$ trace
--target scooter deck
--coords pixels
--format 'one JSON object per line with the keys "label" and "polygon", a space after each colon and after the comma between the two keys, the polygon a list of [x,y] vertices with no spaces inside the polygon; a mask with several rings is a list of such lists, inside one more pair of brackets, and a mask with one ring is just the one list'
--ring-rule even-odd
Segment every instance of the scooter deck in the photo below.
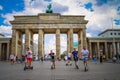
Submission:
{"label": "scooter deck", "polygon": [[29,70],[33,70],[33,66],[30,67],[26,66],[25,65],[24,70],[31,69]]}

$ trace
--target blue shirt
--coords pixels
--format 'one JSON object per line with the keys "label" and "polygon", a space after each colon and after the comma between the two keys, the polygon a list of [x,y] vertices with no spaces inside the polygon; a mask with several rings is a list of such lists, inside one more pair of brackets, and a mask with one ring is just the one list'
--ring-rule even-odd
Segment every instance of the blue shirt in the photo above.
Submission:
{"label": "blue shirt", "polygon": [[72,53],[74,57],[78,55],[78,51],[73,51]]}

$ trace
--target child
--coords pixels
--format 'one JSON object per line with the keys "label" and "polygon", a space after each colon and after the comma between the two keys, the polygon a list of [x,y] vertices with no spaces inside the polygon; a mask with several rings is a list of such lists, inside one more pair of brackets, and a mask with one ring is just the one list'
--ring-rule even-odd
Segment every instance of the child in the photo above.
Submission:
{"label": "child", "polygon": [[94,63],[97,64],[97,58],[95,54],[94,59]]}
{"label": "child", "polygon": [[67,57],[67,61],[66,66],[69,65],[71,66],[72,65],[71,60],[71,56],[73,55],[69,52]]}
{"label": "child", "polygon": [[14,55],[12,53],[10,56],[11,64],[14,64]]}

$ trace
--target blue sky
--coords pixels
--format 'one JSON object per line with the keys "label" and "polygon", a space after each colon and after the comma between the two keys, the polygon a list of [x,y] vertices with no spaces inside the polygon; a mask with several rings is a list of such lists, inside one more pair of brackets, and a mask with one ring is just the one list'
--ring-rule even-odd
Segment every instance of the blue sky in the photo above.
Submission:
{"label": "blue sky", "polygon": [[[0,5],[2,6],[2,10],[0,10],[0,14],[4,14],[4,15],[8,13],[12,13],[14,11],[18,12],[24,10],[24,1],[22,0],[10,0],[12,1],[8,0],[0,0]],[[4,17],[3,19],[2,15],[0,15],[0,25],[7,25],[9,24],[5,24],[4,21]]]}
{"label": "blue sky", "polygon": [[[71,4],[63,5],[61,4],[63,3],[58,3],[57,1],[53,0],[27,0],[29,1],[25,0],[0,0],[0,27],[1,25],[4,26],[12,26],[6,22],[5,23],[6,16],[4,15],[9,14],[11,14],[15,12],[15,13],[25,11],[25,9],[29,6],[26,6],[27,3],[26,2],[31,5],[33,3],[35,3],[31,6],[34,8],[38,8],[38,9],[42,6],[46,7],[45,6],[45,5],[50,3],[54,3],[53,11],[56,13],[63,13],[69,10],[69,6],[67,5],[73,5]],[[118,15],[120,15],[120,1],[118,0],[83,0],[85,1],[81,0],[75,0],[77,3],[76,3],[72,3],[75,4],[79,3],[77,4],[81,5],[78,7],[82,7],[92,13],[93,13],[98,10],[93,9],[96,7],[98,7],[99,9],[99,7],[107,5],[106,7],[112,6],[111,8],[115,9]],[[116,19],[114,20],[116,25],[120,25],[120,19]],[[39,3],[39,6],[34,6],[37,5],[38,5]],[[62,0],[58,0],[59,1],[63,1]],[[68,0],[66,1],[70,1],[72,0]],[[43,9],[42,13],[44,11]],[[44,4],[41,4],[42,3]],[[103,11],[104,13],[104,10]]]}
{"label": "blue sky", "polygon": [[[96,36],[101,32],[105,30],[105,29],[112,28],[111,24],[114,23],[114,28],[120,28],[120,0],[0,0],[0,33],[4,34],[6,36],[10,37],[12,33],[11,27],[12,25],[8,22],[14,20],[13,16],[16,15],[37,15],[39,13],[45,13],[45,11],[47,7],[47,5],[51,3],[52,4],[52,8],[54,13],[60,13],[62,15],[85,15],[85,19],[89,21],[87,25],[86,24],[87,30],[87,36]],[[51,43],[51,41],[55,40],[54,35],[50,41],[45,41]],[[66,40],[65,36],[61,36],[62,40],[64,41]],[[55,43],[50,44],[53,45],[55,45]],[[52,36],[47,36],[48,38]],[[36,40],[37,42],[37,38],[35,38]],[[63,41],[63,45],[65,44]],[[77,40],[76,37],[75,40]]]}
{"label": "blue sky", "polygon": [[[0,0],[0,25],[6,26],[10,26],[10,24],[6,24],[5,21],[6,17],[4,16],[7,14],[11,14],[15,12],[18,13],[16,12],[21,12],[25,10],[26,8],[25,4],[26,5],[25,1],[27,2],[26,0]],[[106,5],[113,6],[112,8],[116,9],[117,13],[116,16],[117,14],[120,15],[120,1],[118,0],[90,0],[92,1],[88,0],[84,0],[84,4],[82,1],[83,0],[74,0],[78,2],[78,4],[82,5],[82,7],[92,13],[92,12],[96,11],[94,10],[94,6],[99,7]],[[44,3],[46,2],[47,4],[52,3],[54,3],[55,7],[53,7],[53,11],[56,13],[62,13],[68,11],[69,7],[70,6],[66,5],[63,6],[61,2],[61,4],[56,2],[54,1],[56,0],[40,0],[41,3],[42,2]],[[28,3],[31,5],[32,3],[39,2],[39,1],[39,0],[28,0]],[[115,21],[116,25],[120,25],[120,20],[118,19],[113,20]],[[39,5],[41,5],[43,4],[39,3]],[[35,8],[41,7],[39,6]],[[35,7],[34,5],[36,4],[34,4],[33,7]],[[71,0],[67,0],[69,1]],[[77,4],[76,2],[75,4]],[[38,6],[38,3],[37,4]]]}

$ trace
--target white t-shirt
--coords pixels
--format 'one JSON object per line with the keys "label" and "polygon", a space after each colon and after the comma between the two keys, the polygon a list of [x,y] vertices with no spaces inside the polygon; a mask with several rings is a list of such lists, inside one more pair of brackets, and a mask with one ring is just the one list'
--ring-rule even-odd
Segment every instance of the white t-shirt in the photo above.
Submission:
{"label": "white t-shirt", "polygon": [[32,52],[30,51],[26,51],[27,58],[32,58]]}
{"label": "white t-shirt", "polygon": [[14,60],[16,60],[16,56],[14,56]]}
{"label": "white t-shirt", "polygon": [[10,57],[10,59],[14,59],[14,55],[11,54]]}
{"label": "white t-shirt", "polygon": [[67,60],[67,56],[65,56],[65,60]]}
{"label": "white t-shirt", "polygon": [[82,52],[82,56],[87,56],[89,52],[88,50],[81,49],[83,50],[80,52]]}
{"label": "white t-shirt", "polygon": [[71,53],[68,53],[68,57],[71,57]]}

